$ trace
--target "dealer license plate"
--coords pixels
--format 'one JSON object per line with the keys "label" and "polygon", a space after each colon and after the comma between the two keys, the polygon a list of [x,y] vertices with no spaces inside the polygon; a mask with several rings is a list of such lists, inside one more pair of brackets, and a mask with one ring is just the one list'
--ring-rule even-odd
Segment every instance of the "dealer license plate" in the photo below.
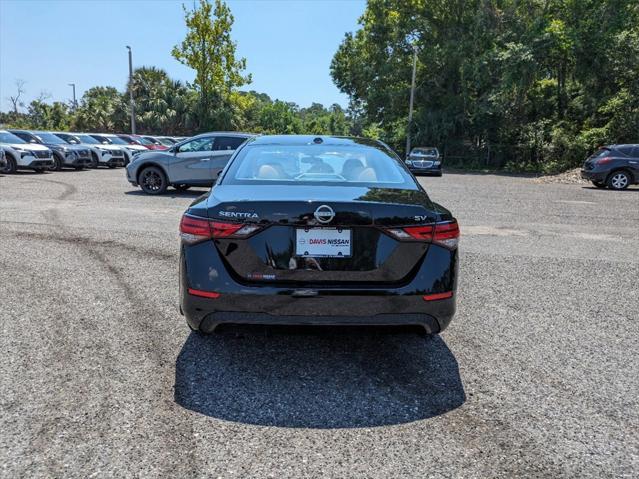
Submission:
{"label": "dealer license plate", "polygon": [[306,229],[296,229],[296,256],[323,257],[351,257],[352,239],[351,230],[339,228],[310,228]]}

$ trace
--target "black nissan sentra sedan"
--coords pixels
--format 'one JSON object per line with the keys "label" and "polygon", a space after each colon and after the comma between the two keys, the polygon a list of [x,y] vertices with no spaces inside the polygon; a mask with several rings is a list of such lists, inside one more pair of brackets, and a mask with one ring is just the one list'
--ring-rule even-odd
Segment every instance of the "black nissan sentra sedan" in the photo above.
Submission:
{"label": "black nissan sentra sedan", "polygon": [[208,195],[196,200],[183,215],[180,226],[180,308],[192,330],[210,334],[219,324],[236,323],[371,325],[421,325],[430,334],[441,332],[450,323],[455,311],[459,229],[456,220],[448,210],[432,201],[394,152],[380,142],[359,138],[294,136],[263,136],[250,139],[235,152]]}

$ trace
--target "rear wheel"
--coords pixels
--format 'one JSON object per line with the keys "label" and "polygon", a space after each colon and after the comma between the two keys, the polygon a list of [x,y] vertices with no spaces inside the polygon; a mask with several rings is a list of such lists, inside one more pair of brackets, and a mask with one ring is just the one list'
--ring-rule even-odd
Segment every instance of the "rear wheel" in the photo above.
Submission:
{"label": "rear wheel", "polygon": [[592,181],[592,183],[595,187],[600,188],[605,188],[606,186],[606,184],[604,182]]}
{"label": "rear wheel", "polygon": [[2,173],[11,174],[15,173],[17,170],[17,164],[13,157],[8,154],[7,154],[6,158],[7,164],[5,167],[0,170]]}
{"label": "rear wheel", "polygon": [[157,167],[151,166],[143,169],[140,174],[138,183],[144,192],[151,195],[156,195],[163,194],[166,190],[168,185],[166,177],[163,171]]}
{"label": "rear wheel", "polygon": [[609,188],[616,190],[622,190],[628,187],[630,183],[630,175],[625,171],[617,171],[612,173],[608,179],[607,184]]}

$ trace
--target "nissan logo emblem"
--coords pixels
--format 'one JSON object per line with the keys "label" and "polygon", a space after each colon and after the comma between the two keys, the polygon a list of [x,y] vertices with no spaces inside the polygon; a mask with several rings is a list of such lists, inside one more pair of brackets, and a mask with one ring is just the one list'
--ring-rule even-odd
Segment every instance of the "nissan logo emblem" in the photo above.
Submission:
{"label": "nissan logo emblem", "polygon": [[335,216],[335,212],[330,206],[326,205],[321,205],[315,210],[314,215],[315,219],[322,224],[326,224],[332,221]]}

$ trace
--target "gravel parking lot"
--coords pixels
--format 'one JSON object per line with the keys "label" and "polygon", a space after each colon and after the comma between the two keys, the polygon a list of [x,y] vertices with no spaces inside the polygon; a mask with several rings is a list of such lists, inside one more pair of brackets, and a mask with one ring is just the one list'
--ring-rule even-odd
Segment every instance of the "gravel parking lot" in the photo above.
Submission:
{"label": "gravel parking lot", "polygon": [[458,313],[450,328],[439,337],[424,338],[406,329],[229,328],[221,334],[204,339],[190,333],[177,310],[177,228],[182,210],[204,190],[148,198],[128,185],[122,169],[0,176],[0,350],[0,477],[210,476],[215,477],[637,477],[639,470],[639,189],[604,191],[582,185],[538,184],[528,178],[488,175],[445,174],[443,178],[421,178],[432,198],[450,208],[459,219],[462,233]]}

